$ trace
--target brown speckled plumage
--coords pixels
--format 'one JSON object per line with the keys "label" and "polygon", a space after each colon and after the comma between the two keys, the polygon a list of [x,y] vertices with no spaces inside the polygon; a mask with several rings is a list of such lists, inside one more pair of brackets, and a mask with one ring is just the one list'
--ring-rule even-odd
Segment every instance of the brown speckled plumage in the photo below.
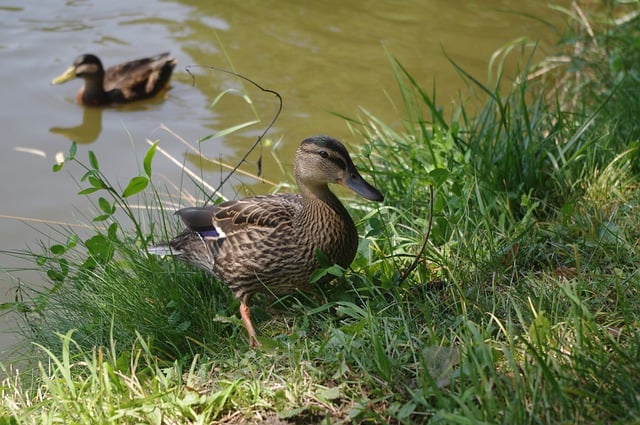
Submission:
{"label": "brown speckled plumage", "polygon": [[132,102],[153,97],[166,87],[177,62],[169,53],[164,53],[151,57],[143,58],[123,63],[110,67],[105,71],[99,58],[91,54],[80,55],[65,72],[53,80],[51,84],[61,84],[75,78],[84,78],[84,84],[79,90],[76,97],[79,104],[90,106],[103,106],[113,104],[119,104]]}
{"label": "brown speckled plumage", "polygon": [[[258,344],[249,315],[247,306],[253,294],[260,292],[281,295],[308,287],[310,275],[318,268],[317,251],[324,253],[331,262],[347,268],[354,259],[358,244],[358,236],[354,223],[347,210],[328,187],[328,183],[343,184],[369,200],[381,201],[383,197],[377,190],[364,181],[357,171],[344,146],[338,140],[325,136],[316,136],[304,140],[296,152],[295,163],[295,177],[301,194],[282,194],[254,197],[203,208],[186,208],[177,212],[187,226],[186,230],[169,242],[170,251],[182,260],[207,270],[226,283],[241,303],[241,314],[247,328],[252,346]],[[155,253],[160,245],[150,250]]]}

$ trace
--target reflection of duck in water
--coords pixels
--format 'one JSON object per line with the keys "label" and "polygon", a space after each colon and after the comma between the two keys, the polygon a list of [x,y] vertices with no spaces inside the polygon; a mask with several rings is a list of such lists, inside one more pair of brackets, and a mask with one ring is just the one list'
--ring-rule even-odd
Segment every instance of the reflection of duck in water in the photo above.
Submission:
{"label": "reflection of duck in water", "polygon": [[89,106],[106,106],[106,105],[127,103],[152,97],[159,93],[168,83],[173,70],[177,62],[168,52],[151,57],[144,58],[120,64],[109,68],[105,71],[100,60],[95,55],[87,54],[79,56],[71,67],[53,80],[51,84],[61,84],[75,78],[84,78],[84,84],[77,94],[78,103]]}
{"label": "reflection of duck in water", "polygon": [[83,108],[83,117],[82,122],[80,125],[73,127],[53,127],[48,130],[52,133],[59,134],[71,140],[81,143],[90,143],[95,141],[99,136],[102,130],[102,109],[98,108]]}

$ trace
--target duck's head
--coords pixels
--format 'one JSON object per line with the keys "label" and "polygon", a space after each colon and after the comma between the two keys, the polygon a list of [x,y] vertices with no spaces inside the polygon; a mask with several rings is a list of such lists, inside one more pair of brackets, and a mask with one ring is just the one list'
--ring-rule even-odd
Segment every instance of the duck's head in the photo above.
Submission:
{"label": "duck's head", "polygon": [[94,55],[90,54],[85,54],[78,57],[70,67],[62,74],[52,80],[51,84],[61,84],[76,78],[102,78],[104,75],[104,70],[100,59]]}
{"label": "duck's head", "polygon": [[375,201],[381,201],[385,198],[379,191],[364,180],[357,170],[346,149],[341,142],[328,136],[313,136],[302,141],[296,152],[294,170],[296,179],[301,189],[306,188],[316,193],[321,192],[330,184],[339,184],[347,187],[367,199]]}

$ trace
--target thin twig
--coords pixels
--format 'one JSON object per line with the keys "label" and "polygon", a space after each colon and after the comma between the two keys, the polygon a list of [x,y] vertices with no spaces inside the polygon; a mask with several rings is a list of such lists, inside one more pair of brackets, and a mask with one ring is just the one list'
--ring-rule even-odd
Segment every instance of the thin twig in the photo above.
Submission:
{"label": "thin twig", "polygon": [[596,39],[594,30],[593,29],[590,24],[588,19],[577,2],[573,1],[571,6],[576,12],[580,18],[584,27],[596,46],[598,45],[597,39]]}
{"label": "thin twig", "polygon": [[[233,166],[219,160],[211,158],[203,154],[190,143],[166,125],[164,123],[160,123],[160,128],[175,137],[179,141],[189,148],[192,151],[201,157],[205,161],[229,170],[233,170],[235,168]],[[275,186],[276,183],[267,179],[263,177],[250,172],[242,170],[234,170],[243,175],[263,182]],[[147,142],[152,144],[153,142]]]}
{"label": "thin twig", "polygon": [[[263,92],[270,93],[276,96],[279,102],[278,109],[269,123],[262,133],[257,138],[253,144],[246,152],[227,176],[223,179],[214,193],[218,193],[222,187],[231,177],[245,161],[262,140],[266,134],[276,122],[283,108],[283,100],[281,96],[278,92],[263,87],[251,79],[243,75],[236,72],[210,66],[190,65],[185,68],[185,70],[192,78],[193,86],[195,87],[196,76],[191,72],[191,68],[200,67],[229,74],[239,78],[248,82]],[[213,201],[213,194],[208,196],[208,198],[205,202],[205,205],[211,201]],[[261,166],[261,157],[258,162],[259,166]]]}
{"label": "thin twig", "polygon": [[398,283],[398,286],[401,286],[411,273],[416,269],[418,265],[424,261],[422,257],[426,248],[429,238],[432,226],[433,220],[433,212],[434,194],[433,185],[429,185],[430,195],[430,202],[429,217],[427,229],[423,236],[423,240],[421,246],[412,263],[402,274]]}

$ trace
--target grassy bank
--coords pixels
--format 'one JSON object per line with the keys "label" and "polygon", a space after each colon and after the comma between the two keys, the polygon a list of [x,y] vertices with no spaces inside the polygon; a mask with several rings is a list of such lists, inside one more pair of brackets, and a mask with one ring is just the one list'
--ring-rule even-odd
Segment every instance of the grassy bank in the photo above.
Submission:
{"label": "grassy bank", "polygon": [[452,65],[477,93],[481,107],[472,115],[463,105],[447,119],[432,98],[400,64],[391,59],[402,101],[403,127],[391,127],[365,111],[348,121],[356,138],[367,141],[358,156],[358,166],[385,195],[384,205],[350,202],[362,239],[357,258],[349,271],[329,269],[338,279],[313,297],[301,294],[276,301],[258,299],[252,311],[264,347],[250,350],[230,291],[202,273],[174,261],[146,256],[143,247],[178,231],[178,223],[162,207],[167,201],[153,177],[153,163],[158,148],[154,144],[129,182],[121,187],[100,171],[99,157],[80,158],[72,147],[63,166],[79,174],[83,195],[95,200],[95,215],[86,218],[92,229],[83,235],[62,227],[58,239],[23,255],[45,274],[51,284],[43,290],[21,286],[14,308],[22,313],[25,338],[32,343],[25,353],[42,359],[29,374],[9,370],[1,388],[0,423],[238,423],[267,421],[271,423],[632,423],[640,421],[640,306],[637,245],[640,236],[637,140],[640,106],[638,68],[640,21],[632,17],[627,22],[600,26],[592,37],[589,22],[578,20],[559,57],[524,67],[514,84],[487,87]]}

